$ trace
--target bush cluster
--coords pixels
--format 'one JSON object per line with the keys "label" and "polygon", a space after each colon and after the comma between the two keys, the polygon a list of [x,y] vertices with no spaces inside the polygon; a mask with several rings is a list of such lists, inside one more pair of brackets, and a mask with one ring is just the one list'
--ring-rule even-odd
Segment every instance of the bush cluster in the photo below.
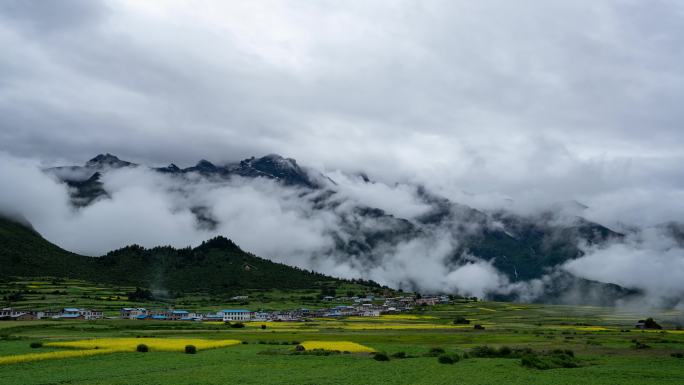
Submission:
{"label": "bush cluster", "polygon": [[149,351],[149,347],[145,344],[139,344],[138,346],[137,344],[136,350],[137,352],[141,352],[145,353]]}
{"label": "bush cluster", "polygon": [[442,354],[438,356],[438,362],[442,364],[453,364],[459,361],[460,361],[460,356],[457,354]]}
{"label": "bush cluster", "polygon": [[432,357],[437,357],[445,353],[445,351],[443,348],[439,347],[432,347],[425,355],[425,356]]}
{"label": "bush cluster", "polygon": [[575,368],[579,366],[579,362],[574,356],[574,352],[567,350],[562,350],[558,349],[546,354],[531,353],[523,356],[521,360],[521,365],[530,368],[542,370],[561,368]]}
{"label": "bush cluster", "polygon": [[33,348],[40,348],[44,345],[43,344],[42,342],[32,342],[31,344],[30,342],[30,347]]}
{"label": "bush cluster", "polygon": [[343,353],[342,351],[336,350],[315,349],[309,350],[298,350],[295,347],[295,351],[291,354],[298,355],[308,355],[323,356],[338,355]]}
{"label": "bush cluster", "polygon": [[499,348],[490,347],[485,345],[486,346],[477,346],[471,349],[468,355],[472,357],[485,358],[519,358],[524,355],[533,353],[532,349],[528,348],[519,348],[513,349],[507,346],[503,346]]}
{"label": "bush cluster", "polygon": [[193,345],[186,345],[185,348],[185,353],[188,354],[196,354],[197,350],[195,346]]}

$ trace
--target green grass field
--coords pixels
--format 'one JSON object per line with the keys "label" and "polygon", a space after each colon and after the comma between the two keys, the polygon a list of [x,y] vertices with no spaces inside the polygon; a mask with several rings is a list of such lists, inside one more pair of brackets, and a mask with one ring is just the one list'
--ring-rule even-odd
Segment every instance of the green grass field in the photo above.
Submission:
{"label": "green grass field", "polygon": [[[294,309],[298,307],[306,307],[312,309],[331,306],[331,303],[321,302],[318,298],[320,291],[315,289],[305,290],[244,290],[237,294],[249,296],[247,301],[230,301],[231,295],[222,296],[203,293],[176,293],[172,296],[160,298],[154,301],[138,302],[130,301],[126,294],[134,291],[136,287],[106,285],[71,279],[37,278],[26,279],[6,282],[0,282],[0,298],[17,292],[22,293],[22,299],[14,302],[0,301],[0,306],[21,309],[46,310],[56,310],[62,307],[78,307],[102,310],[106,316],[118,316],[121,307],[144,307],[152,309],[164,309],[171,306],[196,311],[207,312],[219,310],[226,307],[248,307],[252,309],[277,310]],[[341,283],[335,288],[340,295],[364,295],[366,288],[355,283]]]}
{"label": "green grass field", "polygon": [[[102,338],[172,338],[237,339],[247,344],[200,351],[195,355],[178,352],[119,352],[90,356],[0,365],[1,384],[222,384],[231,383],[254,384],[613,384],[684,384],[684,359],[670,356],[684,351],[684,332],[675,328],[683,315],[678,311],[643,314],[604,308],[478,302],[433,307],[422,312],[375,318],[352,318],[341,320],[319,319],[309,322],[287,323],[253,323],[242,329],[234,329],[222,324],[136,321],[132,320],[16,322],[0,322],[0,358],[16,355],[67,350],[51,347],[31,348],[29,343]],[[530,348],[537,352],[565,349],[574,351],[580,367],[540,370],[522,366],[520,358],[465,358],[454,364],[440,364],[435,356],[425,356],[431,349],[437,347],[462,356],[481,344],[493,347]],[[378,362],[368,354],[295,355],[293,341],[350,341],[390,354],[404,351],[410,358]],[[635,320],[652,315],[665,327],[665,331],[640,331],[631,329]],[[471,320],[471,325],[453,325],[452,320],[460,314]],[[473,324],[483,324],[486,330],[474,330]],[[635,341],[650,347],[637,350]]]}

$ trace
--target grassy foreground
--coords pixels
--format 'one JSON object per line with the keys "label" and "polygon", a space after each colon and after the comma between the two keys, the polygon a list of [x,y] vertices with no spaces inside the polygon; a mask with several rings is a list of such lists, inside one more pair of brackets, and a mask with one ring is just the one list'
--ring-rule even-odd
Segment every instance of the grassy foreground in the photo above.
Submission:
{"label": "grassy foreground", "polygon": [[[0,365],[1,384],[220,384],[231,383],[254,384],[610,384],[684,384],[684,359],[676,357],[678,353],[684,353],[684,332],[675,328],[683,314],[678,312],[650,313],[665,327],[665,331],[629,331],[635,320],[647,316],[601,308],[530,305],[479,302],[435,307],[418,314],[291,323],[260,323],[253,323],[240,330],[221,324],[116,320],[87,322],[0,322],[0,358],[27,354],[82,351],[67,348],[72,345],[93,348],[92,344],[66,344],[53,342],[91,339],[131,338],[123,341],[128,344],[157,338],[199,341],[197,354],[186,354],[180,351],[153,351],[141,353],[132,350]],[[580,367],[542,370],[522,366],[520,358],[465,358],[453,364],[441,364],[430,349],[441,348],[448,354],[462,356],[482,345],[497,348],[505,346],[515,349],[529,348],[536,352],[547,352],[555,349],[572,350]],[[296,342],[306,346],[308,341],[331,342],[329,346],[349,346],[340,342],[352,342],[389,355],[390,361],[377,361],[367,352],[340,354],[295,354]],[[244,343],[207,349],[199,348],[204,340],[238,340]],[[471,325],[453,325],[452,320],[463,315],[471,321]],[[31,342],[42,342],[42,347],[30,348]],[[485,330],[474,330],[473,324],[483,325]],[[402,351],[408,358],[391,357]]]}

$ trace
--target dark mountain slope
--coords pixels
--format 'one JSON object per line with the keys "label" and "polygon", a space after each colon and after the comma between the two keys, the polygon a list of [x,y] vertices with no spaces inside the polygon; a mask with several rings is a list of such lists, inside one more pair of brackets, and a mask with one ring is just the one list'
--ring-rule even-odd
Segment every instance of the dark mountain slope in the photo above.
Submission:
{"label": "dark mountain slope", "polygon": [[[87,257],[68,252],[47,241],[32,229],[11,219],[0,217],[0,277],[4,278],[16,276],[26,277],[41,276],[76,278],[97,282],[137,286],[149,288],[189,292],[221,292],[239,289],[315,289],[324,284],[336,284],[344,282],[338,279],[263,259],[243,251],[234,242],[222,237],[217,237],[195,248],[178,249],[171,247],[159,247],[148,249],[134,245],[113,251],[102,257]],[[380,286],[370,281],[354,281],[370,288]]]}
{"label": "dark mountain slope", "polygon": [[598,224],[587,221],[581,218],[574,218],[571,222],[562,224],[554,223],[553,217],[548,214],[533,218],[498,214],[493,217],[502,222],[503,228],[486,228],[481,232],[467,238],[462,249],[478,257],[488,260],[494,260],[494,266],[513,280],[526,280],[541,277],[548,269],[561,264],[569,260],[580,257],[584,254],[579,247],[580,242],[591,244],[601,243],[613,238],[620,238],[624,236]]}
{"label": "dark mountain slope", "polygon": [[0,276],[43,276],[76,277],[88,276],[94,273],[91,258],[75,254],[62,249],[46,240],[32,228],[15,220],[0,216]]}

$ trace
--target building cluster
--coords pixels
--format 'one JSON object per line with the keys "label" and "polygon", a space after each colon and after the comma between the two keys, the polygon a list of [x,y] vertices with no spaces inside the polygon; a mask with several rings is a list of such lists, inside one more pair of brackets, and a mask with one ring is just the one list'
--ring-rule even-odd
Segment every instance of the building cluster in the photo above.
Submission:
{"label": "building cluster", "polygon": [[[423,306],[449,303],[449,296],[426,296],[418,298],[411,296],[403,296],[391,298],[368,296],[364,297],[323,297],[324,301],[339,303],[349,303],[349,305],[341,305],[320,309],[309,309],[303,308],[292,310],[268,311],[255,311],[244,309],[228,309],[206,313],[177,309],[154,310],[138,307],[126,307],[120,309],[119,318],[124,319],[149,320],[245,322],[254,321],[297,321],[311,318],[328,317],[345,317],[350,316],[375,317],[385,314],[393,314],[408,311],[417,306]],[[0,320],[18,320],[22,321],[48,319],[89,320],[103,319],[103,312],[98,310],[78,308],[64,308],[57,311],[44,311],[22,310],[10,308],[3,308],[0,312]],[[248,296],[240,296],[239,300],[247,300]]]}
{"label": "building cluster", "polygon": [[24,310],[9,308],[4,308],[0,310],[0,320],[9,320],[26,321],[46,319],[58,319],[81,320],[94,320],[103,318],[103,312],[98,310],[78,308],[65,308],[55,311],[48,310],[47,311]]}
{"label": "building cluster", "polygon": [[[226,309],[215,312],[204,313],[178,309],[156,310],[149,310],[145,308],[122,308],[120,312],[120,318],[125,319],[150,320],[195,321],[247,322],[254,321],[297,321],[311,318],[356,316],[365,317],[375,317],[385,314],[394,314],[409,311],[416,306],[423,306],[441,304],[448,304],[450,300],[448,296],[429,296],[418,298],[411,296],[391,298],[369,297],[324,297],[323,301],[336,302],[349,302],[351,305],[341,305],[320,309],[310,309],[302,308],[293,310],[267,311],[255,311],[244,309]],[[239,298],[246,301],[246,296]]]}

